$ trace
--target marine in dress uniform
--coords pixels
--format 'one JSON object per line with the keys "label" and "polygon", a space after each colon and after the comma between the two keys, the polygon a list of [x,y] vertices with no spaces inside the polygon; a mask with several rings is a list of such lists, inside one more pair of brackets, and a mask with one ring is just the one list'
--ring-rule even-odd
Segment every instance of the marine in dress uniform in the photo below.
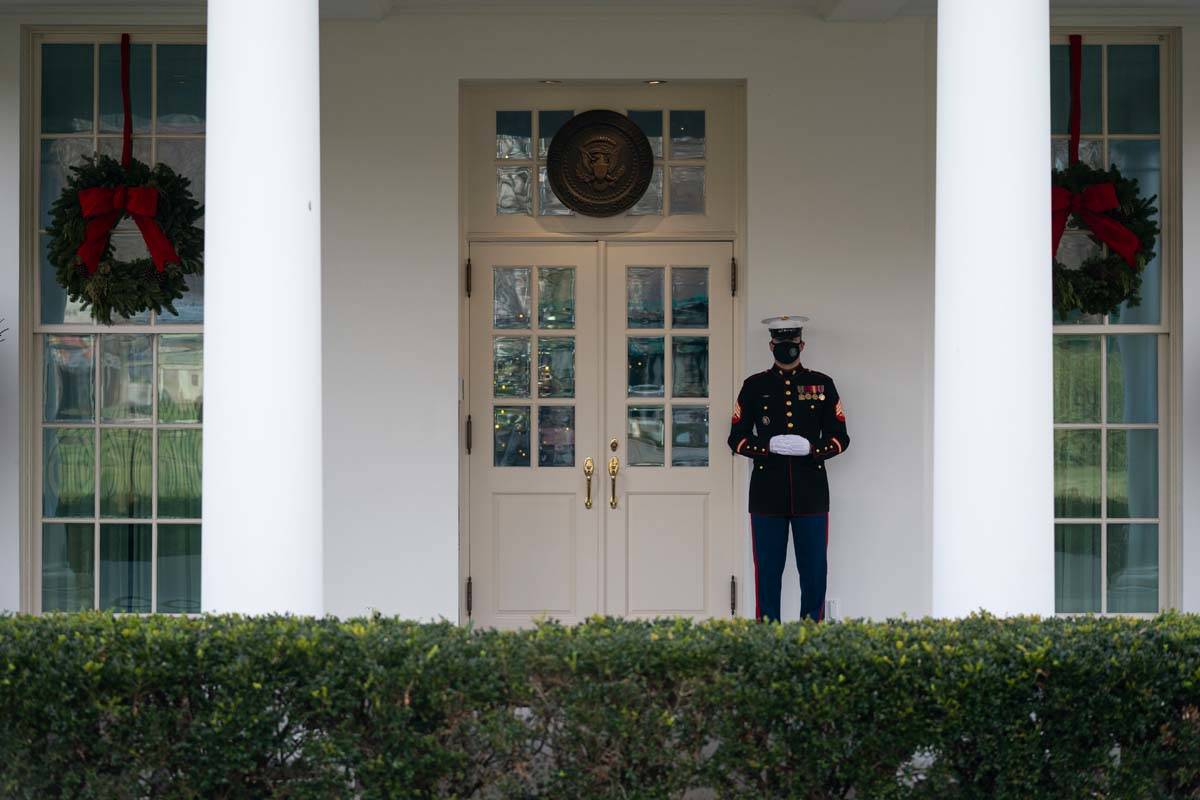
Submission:
{"label": "marine in dress uniform", "polygon": [[770,332],[775,366],[746,379],[737,398],[728,443],[733,452],[753,460],[749,495],[758,619],[779,620],[781,587],[789,529],[792,533],[801,591],[801,616],[820,621],[824,616],[827,570],[829,491],[825,462],[845,451],[849,444],[845,414],[834,382],[828,375],[803,367],[800,355],[804,348],[802,333],[807,317],[788,314],[763,320]]}

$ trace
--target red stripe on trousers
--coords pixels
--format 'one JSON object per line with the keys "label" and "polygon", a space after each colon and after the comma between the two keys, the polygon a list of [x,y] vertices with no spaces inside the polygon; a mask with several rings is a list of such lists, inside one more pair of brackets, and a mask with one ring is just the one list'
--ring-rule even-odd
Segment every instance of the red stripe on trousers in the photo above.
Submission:
{"label": "red stripe on trousers", "polygon": [[761,621],[761,610],[759,600],[759,573],[757,556],[756,537],[753,522],[753,518],[751,515],[752,549],[752,554],[754,570],[756,620]]}
{"label": "red stripe on trousers", "polygon": [[[829,516],[827,512],[825,515],[825,549],[826,563],[828,566],[828,553],[829,531]],[[818,622],[824,621],[825,603],[824,599],[822,605],[819,609],[818,616]],[[828,568],[826,565],[826,595],[827,593],[827,578]]]}

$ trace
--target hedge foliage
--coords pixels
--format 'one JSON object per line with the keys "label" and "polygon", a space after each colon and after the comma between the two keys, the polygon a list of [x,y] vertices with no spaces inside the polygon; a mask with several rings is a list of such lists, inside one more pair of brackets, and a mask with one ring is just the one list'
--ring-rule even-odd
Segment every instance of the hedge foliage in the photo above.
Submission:
{"label": "hedge foliage", "polygon": [[18,798],[495,798],[675,798],[698,786],[730,798],[1021,798],[1200,798],[1200,618],[1169,613],[1154,620],[993,618],[815,625],[597,619],[577,628],[547,624],[530,631],[504,633],[390,619],[116,617],[90,614],[0,617],[0,796]]}

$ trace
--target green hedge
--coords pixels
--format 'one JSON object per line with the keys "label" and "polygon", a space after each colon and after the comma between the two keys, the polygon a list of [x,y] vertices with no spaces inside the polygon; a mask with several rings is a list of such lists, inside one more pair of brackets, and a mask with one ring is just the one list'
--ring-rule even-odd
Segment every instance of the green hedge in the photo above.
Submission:
{"label": "green hedge", "polygon": [[115,617],[91,614],[0,617],[0,797],[393,798],[670,798],[702,786],[725,798],[1192,798],[1200,796],[1200,618],[1171,614],[1152,620],[1105,619],[1059,620],[972,618],[960,621],[763,625],[747,622],[629,622],[601,619],[573,628],[550,625],[519,633],[477,632],[450,625],[375,619]]}

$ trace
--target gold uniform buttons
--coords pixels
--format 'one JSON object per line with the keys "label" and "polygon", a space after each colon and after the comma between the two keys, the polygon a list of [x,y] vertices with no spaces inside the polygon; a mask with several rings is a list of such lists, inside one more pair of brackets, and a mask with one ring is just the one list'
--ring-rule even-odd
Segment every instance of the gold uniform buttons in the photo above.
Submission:
{"label": "gold uniform buttons", "polygon": [[793,415],[791,411],[788,411],[786,414],[787,417],[792,417]]}
{"label": "gold uniform buttons", "polygon": [[785,402],[786,407],[787,406],[791,406],[792,405],[792,401],[789,400]]}
{"label": "gold uniform buttons", "polygon": [[787,425],[788,428],[793,428],[794,426],[794,424],[790,422]]}
{"label": "gold uniform buttons", "polygon": [[791,384],[790,380],[785,380],[785,385],[790,386]]}

